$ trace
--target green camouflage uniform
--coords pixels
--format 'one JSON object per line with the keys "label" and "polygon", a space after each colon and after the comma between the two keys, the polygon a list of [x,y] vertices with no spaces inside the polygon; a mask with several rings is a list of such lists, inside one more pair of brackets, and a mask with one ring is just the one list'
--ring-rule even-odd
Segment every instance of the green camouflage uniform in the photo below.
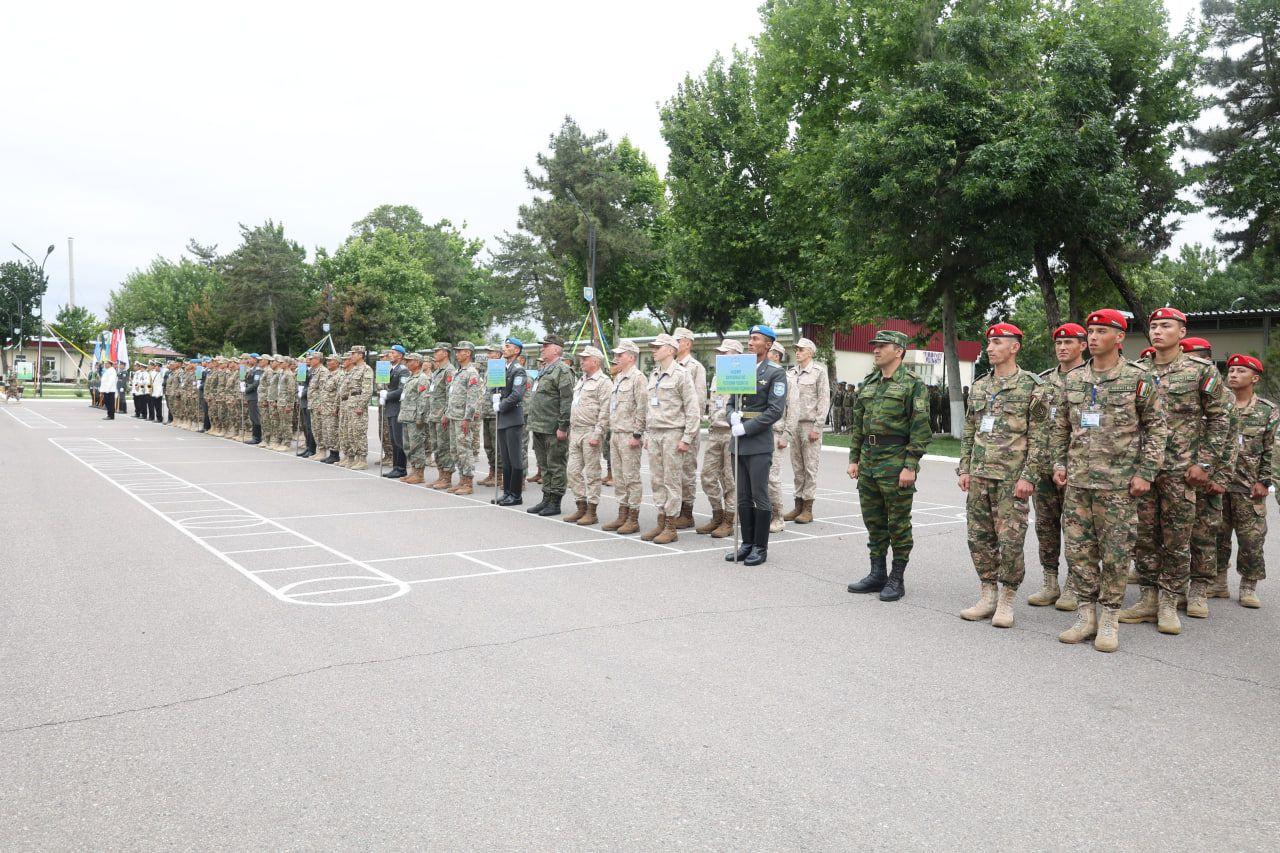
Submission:
{"label": "green camouflage uniform", "polygon": [[427,418],[429,402],[427,377],[421,369],[403,379],[401,402],[397,420],[403,427],[404,452],[410,469],[417,470],[425,469],[427,462]]}
{"label": "green camouflage uniform", "polygon": [[[460,477],[473,477],[475,460],[478,450],[480,431],[484,427],[479,412],[481,401],[486,395],[484,379],[472,362],[466,367],[457,370],[449,387],[446,413],[448,420],[451,446],[454,454],[457,472]],[[467,428],[463,431],[464,422]]]}
{"label": "green camouflage uniform", "polygon": [[1095,370],[1092,361],[1070,371],[1064,379],[1064,387],[1051,428],[1050,452],[1055,468],[1066,469],[1068,480],[1064,496],[1063,523],[1070,589],[1083,607],[1097,603],[1110,610],[1118,609],[1123,602],[1136,525],[1136,500],[1128,493],[1132,476],[1152,481],[1162,465],[1168,432],[1162,397],[1156,393],[1153,379],[1138,365],[1122,360],[1106,371]]}
{"label": "green camouflage uniform", "polygon": [[1034,485],[1043,466],[1039,458],[1043,452],[1042,436],[1047,421],[1048,407],[1039,375],[1020,369],[1006,378],[989,373],[972,384],[957,474],[971,476],[966,502],[969,550],[980,580],[1016,589],[1024,578],[1024,547],[1028,513],[1028,499],[1014,496],[1015,483],[1021,479]]}
{"label": "green camouflage uniform", "polygon": [[[1168,422],[1168,437],[1162,465],[1151,490],[1137,500],[1138,529],[1134,557],[1141,586],[1158,587],[1175,595],[1184,592],[1191,569],[1191,542],[1197,514],[1197,493],[1184,479],[1188,469],[1196,461],[1211,471],[1211,481],[1225,486],[1230,472],[1224,469],[1224,452],[1229,452],[1229,404],[1223,380],[1212,362],[1182,353],[1168,364],[1151,364],[1149,369]],[[1217,526],[1210,531],[1211,550],[1216,548]],[[1209,559],[1208,581],[1215,575],[1214,558]],[[1221,498],[1211,501],[1217,508],[1216,517],[1221,518]]]}
{"label": "green camouflage uniform", "polygon": [[[1197,492],[1197,513],[1190,544],[1191,555],[1190,574],[1191,579],[1213,583],[1218,572],[1217,541],[1225,522],[1226,494],[1215,494],[1206,490]],[[1227,400],[1229,428],[1222,455],[1211,474],[1210,482],[1228,488],[1236,460],[1241,432],[1241,422],[1235,410],[1234,396],[1222,378],[1222,387]]]}
{"label": "green camouflage uniform", "polygon": [[572,372],[562,359],[558,359],[555,363],[542,369],[532,386],[532,394],[525,399],[525,418],[528,431],[532,434],[534,450],[539,468],[543,494],[563,497],[567,488],[567,458],[568,442],[559,440],[556,435],[557,429],[569,433],[573,391],[576,381]]}
{"label": "green camouflage uniform", "polygon": [[443,473],[453,474],[454,460],[448,427],[443,424],[447,412],[449,390],[456,372],[451,362],[446,361],[443,366],[433,369],[428,384],[429,405],[427,415],[428,421],[428,441],[434,457],[435,466]]}
{"label": "green camouflage uniform", "polygon": [[[1036,491],[1033,498],[1035,513],[1035,526],[1040,564],[1046,576],[1057,577],[1061,553],[1063,492],[1052,480],[1052,462],[1047,451],[1049,431],[1047,426],[1041,436],[1046,452],[1039,455],[1039,466],[1036,472]],[[1055,419],[1064,384],[1064,373],[1055,366],[1039,374],[1043,382],[1043,394],[1048,404],[1047,422],[1051,423]]]}
{"label": "green camouflage uniform", "polygon": [[[884,557],[892,543],[894,560],[908,560],[912,548],[911,509],[916,487],[900,488],[897,480],[904,467],[917,472],[931,436],[927,386],[902,364],[891,377],[885,380],[878,370],[867,376],[855,400],[850,421],[850,462],[859,464],[858,489],[863,523],[869,534],[868,547],[873,558]],[[882,444],[879,437],[906,438],[904,444]]]}
{"label": "green camouflage uniform", "polygon": [[1249,404],[1234,409],[1239,426],[1236,457],[1227,493],[1222,495],[1224,520],[1217,539],[1217,565],[1221,573],[1230,568],[1231,538],[1234,531],[1238,543],[1237,570],[1242,578],[1256,580],[1265,579],[1263,547],[1267,530],[1266,511],[1266,498],[1254,499],[1249,495],[1254,483],[1272,484],[1273,445],[1280,418],[1280,407],[1255,395]]}

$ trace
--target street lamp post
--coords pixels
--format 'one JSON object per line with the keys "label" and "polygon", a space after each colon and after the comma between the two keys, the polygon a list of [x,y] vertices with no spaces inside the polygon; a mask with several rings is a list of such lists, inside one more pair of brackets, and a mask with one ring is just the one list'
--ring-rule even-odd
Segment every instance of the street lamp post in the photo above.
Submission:
{"label": "street lamp post", "polygon": [[[36,383],[38,396],[43,397],[43,381],[42,349],[44,334],[43,311],[43,302],[44,292],[47,288],[47,281],[45,277],[44,268],[48,258],[56,248],[51,243],[38,267],[42,286],[40,297],[39,312],[40,326],[38,331],[37,346]],[[35,259],[15,243],[10,244],[34,264]]]}

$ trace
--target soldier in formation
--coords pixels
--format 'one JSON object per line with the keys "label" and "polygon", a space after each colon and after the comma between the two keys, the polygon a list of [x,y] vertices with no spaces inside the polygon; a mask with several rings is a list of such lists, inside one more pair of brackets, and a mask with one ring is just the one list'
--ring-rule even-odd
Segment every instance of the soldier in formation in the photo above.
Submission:
{"label": "soldier in formation", "polygon": [[456,485],[450,484],[445,491],[462,495],[472,494],[474,490],[474,466],[478,450],[479,434],[482,425],[480,415],[481,399],[487,396],[484,381],[474,362],[476,347],[472,342],[463,340],[457,343],[454,350],[459,366],[450,381],[444,423],[449,432],[449,443],[454,455],[454,463],[459,479]]}
{"label": "soldier in formation", "polygon": [[580,352],[582,372],[575,385],[571,400],[570,425],[566,465],[569,488],[573,491],[577,510],[564,518],[566,522],[587,526],[596,524],[602,484],[600,448],[609,429],[609,404],[612,397],[613,383],[603,370],[604,354],[594,346],[587,346]]}

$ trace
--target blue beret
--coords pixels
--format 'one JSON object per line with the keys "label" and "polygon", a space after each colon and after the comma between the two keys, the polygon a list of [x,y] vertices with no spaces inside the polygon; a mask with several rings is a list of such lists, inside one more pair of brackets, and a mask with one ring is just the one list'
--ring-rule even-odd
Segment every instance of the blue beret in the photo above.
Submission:
{"label": "blue beret", "polygon": [[399,353],[403,355],[406,354],[406,349],[401,345],[392,345],[391,350]]}
{"label": "blue beret", "polygon": [[261,356],[257,353],[250,353],[250,357],[256,359],[261,358]]}
{"label": "blue beret", "polygon": [[769,326],[765,324],[756,324],[750,328],[749,333],[758,333],[776,341],[777,337],[777,333]]}
{"label": "blue beret", "polygon": [[522,350],[524,345],[521,340],[513,336],[509,336],[505,342],[516,346]]}

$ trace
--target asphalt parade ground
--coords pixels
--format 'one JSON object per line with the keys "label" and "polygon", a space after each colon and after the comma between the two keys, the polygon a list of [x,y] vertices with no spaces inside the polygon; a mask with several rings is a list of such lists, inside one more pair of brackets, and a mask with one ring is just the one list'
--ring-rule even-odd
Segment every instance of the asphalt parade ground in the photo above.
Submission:
{"label": "asphalt parade ground", "polygon": [[[6,849],[810,849],[1069,848],[1274,850],[1280,830],[1276,767],[1280,756],[1280,581],[1261,583],[1262,610],[1213,599],[1209,620],[1184,619],[1181,637],[1160,636],[1153,625],[1121,625],[1120,650],[1110,656],[1055,640],[1073,616],[1024,604],[1041,580],[1032,531],[1027,536],[1028,573],[1011,631],[957,618],[977,595],[952,462],[924,462],[916,503],[914,552],[904,601],[888,604],[844,589],[867,571],[866,537],[843,453],[824,453],[814,522],[773,536],[767,565],[751,570],[723,561],[728,544],[686,531],[668,547],[490,505],[488,491],[464,498],[379,478],[376,464],[362,473],[122,416],[109,423],[83,401],[0,405],[0,509],[5,520],[0,601],[0,830]],[[1280,567],[1279,518],[1272,498],[1267,562]],[[606,486],[599,515],[612,520],[618,508]]]}

